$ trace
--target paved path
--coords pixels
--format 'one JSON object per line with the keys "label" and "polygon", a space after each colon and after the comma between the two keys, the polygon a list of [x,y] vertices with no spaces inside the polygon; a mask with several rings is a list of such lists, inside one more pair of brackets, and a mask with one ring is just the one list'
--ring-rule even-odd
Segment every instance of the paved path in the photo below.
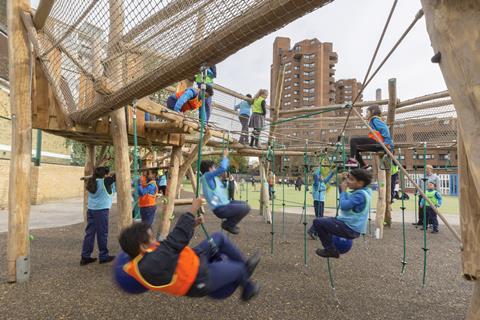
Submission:
{"label": "paved path", "polygon": [[[31,206],[30,225],[30,229],[38,229],[65,226],[83,222],[83,213],[82,215],[83,202],[83,198],[76,198],[74,199],[69,199],[41,204]],[[8,231],[8,210],[0,210],[0,233]],[[115,197],[113,202],[116,202]]]}

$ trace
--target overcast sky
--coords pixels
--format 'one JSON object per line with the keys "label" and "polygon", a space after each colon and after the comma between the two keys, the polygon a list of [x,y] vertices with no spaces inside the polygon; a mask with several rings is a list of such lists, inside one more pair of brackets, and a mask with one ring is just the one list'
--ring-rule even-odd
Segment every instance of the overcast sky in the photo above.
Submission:
{"label": "overcast sky", "polygon": [[[218,83],[243,93],[254,93],[260,88],[270,89],[270,66],[272,62],[272,47],[275,36],[290,37],[293,44],[304,39],[318,38],[322,42],[332,42],[334,50],[338,55],[335,79],[354,78],[362,81],[392,4],[394,0],[335,0],[335,1],[293,22],[282,29],[263,38],[233,55],[218,65]],[[365,99],[370,100],[375,98],[375,88],[382,88],[383,97],[387,97],[387,82],[389,78],[397,78],[397,89],[399,98],[403,100],[413,97],[444,90],[446,89],[439,67],[429,61],[433,53],[426,29],[424,17],[416,25],[387,63],[367,88],[364,94]],[[411,22],[421,6],[420,1],[414,0],[399,0],[377,59],[379,63]]]}

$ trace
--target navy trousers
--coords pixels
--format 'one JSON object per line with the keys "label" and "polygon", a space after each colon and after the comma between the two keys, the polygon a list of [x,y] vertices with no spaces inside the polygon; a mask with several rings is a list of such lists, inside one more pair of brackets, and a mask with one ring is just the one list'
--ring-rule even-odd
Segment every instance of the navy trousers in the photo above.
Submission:
{"label": "navy trousers", "polygon": [[324,201],[319,201],[315,200],[314,203],[314,208],[315,216],[316,218],[323,217],[324,215]]}
{"label": "navy trousers", "polygon": [[353,230],[349,227],[343,222],[339,220],[334,217],[322,217],[320,218],[316,218],[313,223],[313,227],[323,246],[327,250],[336,250],[333,244],[332,235],[334,235],[350,239],[358,238],[361,234]]}
{"label": "navy trousers", "polygon": [[85,231],[85,235],[82,247],[82,251],[81,256],[85,258],[90,258],[94,248],[95,235],[97,238],[97,243],[99,251],[99,261],[107,257],[109,253],[107,246],[108,236],[109,209],[95,210],[90,210],[90,208],[87,212],[87,225]]}
{"label": "navy trousers", "polygon": [[432,225],[433,232],[434,231],[438,231],[439,229],[438,218],[436,213],[433,209],[433,208],[429,206],[426,208],[427,214],[427,219],[428,223]]}
{"label": "navy trousers", "polygon": [[233,200],[229,204],[215,208],[213,212],[218,218],[226,220],[226,224],[231,227],[235,226],[248,214],[250,210],[250,206],[246,202],[242,201]]}
{"label": "navy trousers", "polygon": [[154,221],[157,207],[155,206],[151,206],[147,207],[141,207],[140,209],[141,221],[149,225],[150,226],[152,226]]}
{"label": "navy trousers", "polygon": [[[217,260],[209,256],[208,271],[208,288],[209,296],[219,299],[228,297],[235,291],[238,286],[242,286],[246,290],[252,287],[252,283],[249,279],[246,267],[246,259],[238,248],[223,234],[218,232],[216,233],[210,234],[218,250],[218,255],[224,256],[222,260]],[[204,240],[199,245],[194,248],[196,252],[205,252],[210,253],[208,240]]]}

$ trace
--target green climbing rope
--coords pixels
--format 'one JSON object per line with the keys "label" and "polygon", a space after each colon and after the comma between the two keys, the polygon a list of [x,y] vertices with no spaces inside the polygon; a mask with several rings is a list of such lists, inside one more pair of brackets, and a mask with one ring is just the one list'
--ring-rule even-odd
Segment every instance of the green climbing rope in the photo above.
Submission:
{"label": "green climbing rope", "polygon": [[285,150],[286,150],[285,146],[283,147],[282,164],[283,181],[282,186],[282,234],[283,242],[286,242],[285,223],[285,189],[286,179],[285,160]]}
{"label": "green climbing rope", "polygon": [[275,194],[275,141],[273,138],[272,142],[273,142],[271,146],[272,156],[272,160],[271,158],[272,164],[271,169],[273,181],[271,189],[271,207],[272,205],[271,212],[271,253],[273,256],[274,252],[274,214]]}
{"label": "green climbing rope", "polygon": [[[401,201],[401,206],[400,208],[402,212],[402,230],[403,246],[403,250],[402,267],[401,271],[402,275],[405,271],[405,268],[407,263],[406,254],[406,236],[405,215],[405,196],[404,198],[405,192],[405,182],[403,170],[399,170],[400,179],[400,183]],[[401,165],[401,150],[399,147],[398,152],[398,159]]]}
{"label": "green climbing rope", "polygon": [[[423,242],[424,260],[423,271],[422,284],[423,288],[426,284],[427,262],[427,251],[429,250],[427,246],[427,229],[428,225],[426,207],[426,198],[423,207]],[[426,194],[427,188],[427,183],[428,179],[426,176],[426,171],[427,161],[426,163],[427,147],[426,142],[424,142],[423,145],[423,160],[424,166],[423,187],[423,193]]]}
{"label": "green climbing rope", "polygon": [[[417,198],[418,192],[419,191],[415,190],[414,197],[414,212],[415,218],[414,220],[416,224],[418,221],[419,214],[418,211],[418,203]],[[414,165],[413,163],[414,175],[415,179],[417,179],[417,168],[416,161],[418,157],[418,155],[416,149],[414,149]]]}
{"label": "green climbing rope", "polygon": [[307,198],[308,176],[308,161],[307,154],[308,144],[308,140],[305,141],[304,162],[304,195],[303,210],[303,214],[304,236],[304,264],[306,267],[307,263],[307,211]]}
{"label": "green climbing rope", "polygon": [[135,98],[132,103],[132,115],[134,143],[133,156],[133,170],[134,178],[133,197],[134,201],[133,205],[134,217],[135,220],[140,219],[139,196],[138,192],[139,176],[139,165],[138,148],[137,125],[137,112],[136,114],[137,106],[137,102]]}

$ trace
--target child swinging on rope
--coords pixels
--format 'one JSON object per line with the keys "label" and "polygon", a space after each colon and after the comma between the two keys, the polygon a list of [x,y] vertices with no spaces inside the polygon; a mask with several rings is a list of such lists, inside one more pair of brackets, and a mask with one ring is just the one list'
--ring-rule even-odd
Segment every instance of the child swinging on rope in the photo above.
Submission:
{"label": "child swinging on rope", "polygon": [[[352,239],[359,237],[365,231],[371,199],[371,190],[367,188],[370,183],[372,178],[370,173],[366,170],[357,168],[352,170],[343,180],[339,186],[340,192],[340,214],[336,217],[324,217],[316,218],[313,223],[313,230],[319,237],[324,249],[317,249],[316,254],[322,257],[327,257],[339,258],[339,253],[332,240],[332,235]],[[353,190],[352,192],[347,192],[347,187]]]}
{"label": "child swinging on rope", "polygon": [[[207,240],[202,241],[198,246],[192,248],[188,245],[194,234],[194,229],[202,222],[201,218],[195,218],[194,213],[198,211],[202,203],[202,198],[193,200],[191,211],[179,217],[176,225],[164,241],[157,242],[150,227],[144,223],[135,223],[122,231],[119,238],[120,245],[123,251],[132,259],[119,267],[146,289],[153,291],[157,291],[176,296],[201,297],[208,296],[218,299],[225,299],[233,293],[238,286],[242,287],[241,300],[248,301],[259,294],[259,286],[250,279],[261,258],[257,253],[247,260],[241,251],[222,233],[215,233],[210,236],[215,243],[215,251]],[[222,255],[222,260],[217,259]]]}
{"label": "child swinging on rope", "polygon": [[229,167],[228,150],[224,149],[224,157],[217,169],[212,160],[203,160],[200,165],[202,190],[208,204],[213,213],[219,218],[224,220],[221,225],[221,228],[233,234],[239,234],[239,229],[237,225],[249,212],[251,207],[244,201],[230,200],[229,201],[228,190],[219,178]]}
{"label": "child swinging on rope", "polygon": [[350,140],[350,158],[346,164],[357,165],[365,169],[371,169],[364,161],[360,153],[365,151],[374,152],[383,151],[381,144],[377,141],[381,141],[393,152],[394,145],[387,125],[382,121],[381,117],[382,113],[380,107],[377,105],[373,105],[367,108],[367,117],[369,121],[369,124],[375,132],[375,135],[369,132],[368,137],[352,137]]}

